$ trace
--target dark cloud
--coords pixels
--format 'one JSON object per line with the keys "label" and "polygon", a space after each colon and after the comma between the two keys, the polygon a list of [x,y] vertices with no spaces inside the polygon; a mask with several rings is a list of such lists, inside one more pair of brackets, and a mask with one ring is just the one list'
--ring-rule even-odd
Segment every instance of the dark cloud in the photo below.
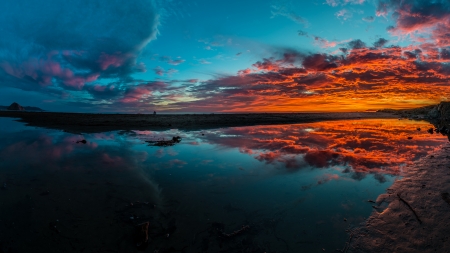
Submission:
{"label": "dark cloud", "polygon": [[314,40],[316,45],[318,45],[323,48],[331,48],[337,46],[337,42],[331,41],[329,41],[323,38],[316,36],[314,36]]}
{"label": "dark cloud", "polygon": [[185,60],[180,58],[175,59],[175,60],[168,56],[163,56],[159,58],[161,59],[160,60],[167,63],[171,65],[177,65],[181,64],[185,62]]}
{"label": "dark cloud", "polygon": [[84,86],[84,89],[89,93],[96,99],[109,99],[117,97],[122,93],[122,89],[120,84],[116,83],[117,84],[99,85],[88,85]]}
{"label": "dark cloud", "polygon": [[57,0],[30,1],[20,0],[5,0],[0,2],[0,27],[6,28],[1,31],[0,40],[0,78],[2,84],[20,88],[27,87],[34,90],[41,90],[48,87],[58,86],[66,89],[81,90],[85,84],[104,78],[114,78],[127,79],[132,73],[145,71],[145,67],[136,61],[142,49],[157,35],[158,15],[153,8],[151,0],[140,0],[129,2],[114,0],[69,0],[62,3]]}
{"label": "dark cloud", "polygon": [[307,69],[315,70],[318,71],[322,71],[332,69],[337,67],[337,63],[333,61],[337,58],[335,57],[330,55],[324,54],[314,54],[305,58],[303,62],[303,66]]}
{"label": "dark cloud", "polygon": [[413,52],[406,51],[402,54],[404,54],[406,58],[411,59],[417,59],[417,55]]}
{"label": "dark cloud", "polygon": [[374,41],[374,46],[378,48],[380,47],[384,47],[388,42],[389,41],[383,38],[378,39],[375,43]]}
{"label": "dark cloud", "polygon": [[308,37],[308,33],[304,31],[300,30],[299,29],[298,34],[299,36],[303,36]]}
{"label": "dark cloud", "polygon": [[309,24],[309,22],[304,18],[292,11],[293,8],[292,7],[285,4],[281,4],[279,5],[272,5],[272,11],[271,9],[272,15],[273,17],[278,16],[283,16],[299,24],[301,24],[305,26],[306,28]]}
{"label": "dark cloud", "polygon": [[276,57],[264,58],[260,61],[259,61],[251,65],[259,70],[268,71],[278,71],[285,68],[290,67],[294,67],[298,63],[302,62],[308,55],[295,50],[289,49],[281,49],[275,53]]}
{"label": "dark cloud", "polygon": [[368,22],[372,22],[376,19],[372,16],[368,16],[366,17],[365,17],[361,20]]}
{"label": "dark cloud", "polygon": [[163,69],[159,66],[154,69],[155,74],[160,75],[158,76],[163,76],[165,72],[164,73],[164,69]]}
{"label": "dark cloud", "polygon": [[445,48],[441,50],[440,55],[441,59],[444,60],[450,60],[450,50]]}
{"label": "dark cloud", "polygon": [[361,49],[366,47],[366,44],[360,40],[358,39],[356,40],[350,41],[348,44],[348,46],[352,49]]}
{"label": "dark cloud", "polygon": [[347,48],[339,48],[339,50],[343,52],[345,55],[348,51],[348,49]]}

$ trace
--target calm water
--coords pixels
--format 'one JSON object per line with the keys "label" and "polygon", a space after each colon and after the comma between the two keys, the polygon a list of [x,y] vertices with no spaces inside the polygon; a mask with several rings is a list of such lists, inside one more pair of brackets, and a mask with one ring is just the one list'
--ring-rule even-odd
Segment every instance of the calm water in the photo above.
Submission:
{"label": "calm water", "polygon": [[[172,130],[163,132],[143,131],[125,131],[78,135],[52,130],[29,127],[9,119],[0,119],[0,208],[0,251],[7,252],[137,252],[136,243],[133,238],[135,225],[149,221],[149,244],[144,252],[324,252],[331,252],[343,248],[348,237],[346,230],[356,226],[372,213],[372,205],[367,200],[374,200],[387,189],[407,166],[447,142],[447,137],[425,132],[432,126],[425,122],[402,120],[375,120],[339,121],[291,125],[242,127],[186,132]],[[182,136],[182,143],[169,147],[148,146],[147,140],[170,139],[174,136]],[[225,237],[235,231],[235,236]],[[76,142],[85,139],[86,144]]]}

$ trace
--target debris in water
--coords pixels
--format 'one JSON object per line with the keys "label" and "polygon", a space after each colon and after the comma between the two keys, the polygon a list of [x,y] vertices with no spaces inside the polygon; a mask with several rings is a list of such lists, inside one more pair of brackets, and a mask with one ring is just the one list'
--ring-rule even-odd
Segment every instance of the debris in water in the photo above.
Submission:
{"label": "debris in water", "polygon": [[240,229],[236,230],[229,234],[227,234],[222,231],[221,230],[221,235],[225,237],[230,238],[238,235],[249,229],[251,227],[248,225],[243,225]]}
{"label": "debris in water", "polygon": [[85,144],[88,142],[84,139],[76,142],[77,144],[80,143]]}
{"label": "debris in water", "polygon": [[61,233],[60,232],[57,228],[57,222],[50,222],[49,224],[49,228],[53,231],[57,233]]}
{"label": "debris in water", "polygon": [[146,141],[146,142],[151,144],[151,146],[158,146],[163,147],[172,146],[178,143],[180,143],[182,138],[179,136],[174,136],[171,140],[167,140],[151,141]]}
{"label": "debris in water", "polygon": [[149,222],[145,222],[136,226],[135,239],[136,245],[139,250],[144,250],[147,248],[149,239],[148,234]]}

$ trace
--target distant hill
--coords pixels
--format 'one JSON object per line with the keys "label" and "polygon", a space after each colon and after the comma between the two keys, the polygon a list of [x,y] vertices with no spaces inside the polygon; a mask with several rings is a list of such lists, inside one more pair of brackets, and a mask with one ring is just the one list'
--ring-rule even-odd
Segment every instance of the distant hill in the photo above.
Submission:
{"label": "distant hill", "polygon": [[432,120],[445,121],[450,121],[450,102],[442,102],[436,105],[430,105],[422,107],[410,109],[397,109],[399,110],[391,109],[386,109],[380,110],[377,112],[383,112],[392,113],[400,116],[406,118],[419,118]]}
{"label": "distant hill", "polygon": [[37,107],[30,106],[27,106],[23,107],[25,111],[46,111],[42,109]]}
{"label": "distant hill", "polygon": [[39,111],[43,112],[44,110],[40,108],[31,106],[21,106],[17,103],[15,102],[8,106],[0,106],[0,110],[6,110],[23,111],[30,111],[39,112]]}

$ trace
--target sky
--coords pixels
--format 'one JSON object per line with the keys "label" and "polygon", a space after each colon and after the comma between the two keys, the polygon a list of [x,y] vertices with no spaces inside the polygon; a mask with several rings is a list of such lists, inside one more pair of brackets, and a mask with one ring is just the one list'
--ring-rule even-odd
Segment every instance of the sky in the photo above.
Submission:
{"label": "sky", "polygon": [[448,100],[450,69],[450,2],[446,0],[262,0],[258,1],[242,0],[213,1],[199,0],[135,0],[131,1],[109,0],[66,0],[62,6],[59,0],[2,0],[0,6],[0,104],[5,105],[15,102],[25,106],[37,106],[49,111],[86,112],[160,113],[263,112],[340,112],[373,110],[387,108],[413,108]]}

